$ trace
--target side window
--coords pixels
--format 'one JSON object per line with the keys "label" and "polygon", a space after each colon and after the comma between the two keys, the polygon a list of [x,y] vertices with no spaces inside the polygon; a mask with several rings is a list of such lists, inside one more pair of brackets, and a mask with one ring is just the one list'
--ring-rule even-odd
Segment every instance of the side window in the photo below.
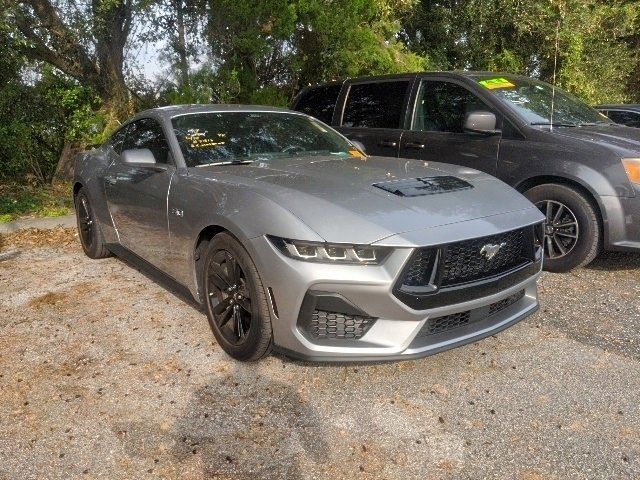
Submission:
{"label": "side window", "polygon": [[627,111],[615,111],[611,110],[608,112],[608,116],[613,122],[621,124],[636,127],[640,127],[640,113],[638,113]]}
{"label": "side window", "polygon": [[359,84],[351,85],[346,102],[343,118],[342,125],[348,127],[385,128],[397,129],[401,127],[401,116],[409,84],[407,80]]}
{"label": "side window", "polygon": [[169,147],[161,127],[159,123],[151,119],[142,119],[130,124],[128,129],[125,141],[124,140],[123,150],[132,149],[141,149],[145,148],[151,150],[155,157],[157,162],[164,164],[168,163]]}
{"label": "side window", "polygon": [[117,154],[121,154],[122,147],[128,126],[124,126],[126,127],[121,128],[115,132],[109,140],[109,144]]}
{"label": "side window", "polygon": [[342,84],[317,87],[310,89],[304,92],[298,100],[295,106],[295,110],[305,113],[314,117],[327,124],[331,124],[332,119],[337,99],[341,89]]}
{"label": "side window", "polygon": [[454,83],[439,81],[423,81],[420,88],[414,117],[413,130],[422,131],[428,131],[462,133],[466,114],[475,111],[492,111],[489,107],[475,95],[465,88]]}

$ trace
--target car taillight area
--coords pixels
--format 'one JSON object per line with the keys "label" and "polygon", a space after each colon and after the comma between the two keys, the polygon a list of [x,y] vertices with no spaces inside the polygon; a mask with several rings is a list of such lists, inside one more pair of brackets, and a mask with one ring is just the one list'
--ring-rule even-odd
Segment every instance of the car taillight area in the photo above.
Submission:
{"label": "car taillight area", "polygon": [[539,224],[497,234],[443,245],[416,249],[405,266],[394,288],[394,295],[412,308],[418,309],[431,308],[451,303],[477,298],[497,292],[501,288],[534,274],[538,271],[541,260],[540,229]]}

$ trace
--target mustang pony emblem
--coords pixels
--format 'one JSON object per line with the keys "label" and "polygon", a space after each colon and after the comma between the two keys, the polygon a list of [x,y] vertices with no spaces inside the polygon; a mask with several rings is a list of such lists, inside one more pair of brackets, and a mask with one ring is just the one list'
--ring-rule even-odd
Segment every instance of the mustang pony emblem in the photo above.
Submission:
{"label": "mustang pony emblem", "polygon": [[480,254],[484,255],[487,260],[490,260],[495,257],[499,251],[502,247],[506,246],[506,242],[504,242],[500,244],[487,244],[482,247],[480,251]]}

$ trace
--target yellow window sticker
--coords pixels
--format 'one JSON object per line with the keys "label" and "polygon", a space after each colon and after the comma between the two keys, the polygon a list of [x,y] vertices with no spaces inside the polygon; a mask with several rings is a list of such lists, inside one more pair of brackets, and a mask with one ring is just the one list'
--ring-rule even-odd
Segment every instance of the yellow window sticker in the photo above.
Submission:
{"label": "yellow window sticker", "polygon": [[490,79],[480,81],[479,84],[488,89],[492,89],[511,88],[515,87],[516,85],[512,83],[507,79],[502,77]]}
{"label": "yellow window sticker", "polygon": [[366,156],[359,150],[355,149],[351,149],[348,153],[353,157],[361,158],[365,158]]}

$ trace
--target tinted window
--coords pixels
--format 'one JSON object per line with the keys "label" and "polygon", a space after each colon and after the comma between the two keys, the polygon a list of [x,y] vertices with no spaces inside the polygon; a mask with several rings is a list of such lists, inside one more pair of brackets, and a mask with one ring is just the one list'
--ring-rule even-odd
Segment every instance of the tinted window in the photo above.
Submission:
{"label": "tinted window", "polygon": [[482,100],[462,86],[450,82],[426,81],[422,83],[417,103],[413,126],[413,130],[462,133],[466,114],[476,111],[492,111]]}
{"label": "tinted window", "polygon": [[603,115],[579,99],[560,89],[544,82],[532,79],[507,75],[496,77],[489,77],[481,76],[476,79],[479,85],[492,93],[499,100],[514,110],[526,121],[533,125],[548,125],[552,118],[554,124],[572,126],[590,124],[610,123]]}
{"label": "tinted window", "polygon": [[388,128],[401,128],[401,116],[409,83],[408,81],[389,81],[382,82],[352,85],[349,90],[344,112],[342,125],[349,127]]}
{"label": "tinted window", "polygon": [[334,130],[315,120],[306,116],[295,114],[264,112],[212,112],[178,116],[172,119],[175,134],[179,143],[187,165],[191,167],[233,161],[255,161],[264,162],[279,158],[296,156],[307,157],[318,155],[332,155],[343,157],[355,155],[353,147],[340,135]]}
{"label": "tinted window", "polygon": [[618,111],[610,110],[607,116],[616,123],[636,127],[640,127],[640,113],[631,112],[629,111]]}
{"label": "tinted window", "polygon": [[331,123],[337,99],[343,85],[330,85],[310,89],[302,93],[295,107],[295,110],[308,114],[328,124]]}
{"label": "tinted window", "polygon": [[115,132],[110,139],[109,143],[116,153],[121,154],[122,147],[125,137],[127,127],[124,127]]}
{"label": "tinted window", "polygon": [[129,125],[125,141],[124,142],[123,150],[132,149],[149,149],[154,155],[157,163],[167,163],[168,159],[169,149],[168,144],[159,123],[151,119],[141,119]]}

